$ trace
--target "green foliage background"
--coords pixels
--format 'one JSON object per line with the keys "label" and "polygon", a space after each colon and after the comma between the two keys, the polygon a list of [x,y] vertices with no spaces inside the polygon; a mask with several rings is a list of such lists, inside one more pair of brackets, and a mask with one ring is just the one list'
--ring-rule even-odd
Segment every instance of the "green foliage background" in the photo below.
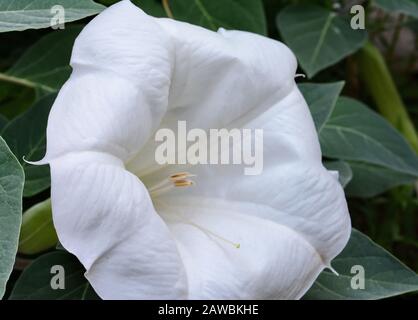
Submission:
{"label": "green foliage background", "polygon": [[[299,86],[310,107],[319,136],[326,168],[340,171],[340,182],[345,188],[354,227],[348,247],[332,262],[340,277],[325,269],[304,299],[383,299],[401,295],[401,299],[415,299],[418,288],[417,230],[418,198],[418,140],[415,128],[418,120],[418,0],[397,1],[387,0],[364,1],[334,0],[132,0],[135,4],[151,15],[189,22],[215,31],[220,27],[254,32],[285,42],[297,55],[301,73],[306,74],[306,79],[298,79]],[[45,151],[47,117],[57,92],[70,74],[69,60],[73,43],[81,29],[93,16],[119,0],[1,0],[0,8],[0,295],[7,299],[98,299],[83,275],[83,270],[78,261],[59,245],[51,220],[51,208],[49,198],[50,179],[48,166],[33,167],[22,160],[39,160]],[[56,264],[66,266],[67,290],[50,290],[50,267]],[[50,29],[51,7],[58,4],[66,8],[65,30]],[[354,290],[351,286],[353,265],[362,265],[366,269],[366,290]],[[366,29],[354,29],[349,25],[356,13],[349,10],[356,4],[361,4],[365,10]]]}

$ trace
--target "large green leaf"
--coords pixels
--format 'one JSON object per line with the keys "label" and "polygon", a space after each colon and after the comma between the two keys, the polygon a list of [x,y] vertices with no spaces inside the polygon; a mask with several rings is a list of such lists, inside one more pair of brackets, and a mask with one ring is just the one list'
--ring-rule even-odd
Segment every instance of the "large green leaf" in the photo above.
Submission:
{"label": "large green leaf", "polygon": [[[314,284],[304,297],[306,299],[380,299],[398,295],[418,290],[418,278],[417,274],[408,268],[392,255],[359,231],[353,229],[349,243],[339,256],[332,261],[333,268],[340,274],[337,276],[329,270],[323,271]],[[358,273],[351,270],[355,266],[360,266],[364,268],[364,288],[353,289],[352,285],[353,277]]]}
{"label": "large green leaf", "polygon": [[267,32],[266,21],[262,0],[170,0],[169,3],[172,11],[175,18],[179,20],[202,26],[215,31],[221,27],[228,29],[234,29],[248,31],[265,35]]}
{"label": "large green leaf", "polygon": [[18,245],[19,233],[22,216],[22,196],[24,181],[24,173],[19,163],[8,147],[4,140],[0,136],[0,300],[3,296],[5,291],[5,287],[13,267]]}
{"label": "large green leaf", "polygon": [[[156,17],[166,17],[166,14],[163,8],[161,0],[131,0],[132,2],[148,14],[153,16]],[[122,1],[120,0],[96,0],[96,2],[100,3],[107,6],[110,6],[116,3]]]}
{"label": "large green leaf", "polygon": [[313,83],[303,83],[298,86],[302,93],[309,106],[317,131],[320,132],[326,122],[329,118],[334,108],[338,98],[344,85],[343,81],[339,82],[319,84]]}
{"label": "large green leaf", "polygon": [[333,12],[321,7],[313,5],[291,5],[282,10],[277,18],[277,25],[286,43],[295,53],[302,67],[309,77],[313,76],[319,71],[338,62],[345,57],[351,54],[363,46],[368,36],[364,30],[353,30],[350,26],[350,21],[340,16]]}
{"label": "large green leaf", "polygon": [[348,162],[353,172],[353,179],[351,180],[346,188],[346,195],[352,197],[359,197],[364,198],[373,197],[379,194],[397,186],[413,183],[417,178],[416,176],[389,169],[371,164],[359,162]]}
{"label": "large green leaf", "polygon": [[[33,104],[36,98],[36,91],[29,87],[24,87],[10,82],[0,81],[0,113],[8,119],[12,119],[26,110]],[[0,79],[2,75],[0,72]]]}
{"label": "large green leaf", "polygon": [[16,63],[12,68],[5,73],[0,73],[0,80],[6,81],[28,87],[40,89],[45,92],[53,92],[58,90],[67,79],[71,71],[69,64],[72,49],[75,39],[81,31],[81,26],[74,26],[63,30],[58,30],[50,33],[44,37],[26,52]]}
{"label": "large green leaf", "polygon": [[156,17],[166,17],[166,14],[164,10],[160,0],[132,0],[133,3],[139,7],[148,14],[153,16]]}
{"label": "large green leaf", "polygon": [[324,126],[320,134],[320,139],[322,150],[324,155],[331,158],[361,162],[377,165],[397,172],[402,174],[406,174],[418,177],[418,157],[400,134],[383,118],[363,104],[353,99],[343,97],[338,100],[335,108],[330,118]]}
{"label": "large green leaf", "polygon": [[16,31],[20,31],[28,29],[34,29],[47,28],[51,26],[51,22],[57,13],[51,10],[54,6],[59,5],[65,9],[65,22],[69,22],[81,19],[99,13],[104,9],[104,6],[98,4],[91,0],[1,0],[0,5],[0,32]]}
{"label": "large green leaf", "polygon": [[[83,275],[85,271],[82,266],[74,256],[64,251],[57,251],[43,255],[38,258],[25,269],[15,285],[9,299],[14,300],[92,300],[98,299],[98,297]],[[51,281],[54,276],[50,269],[54,266],[62,266],[65,273],[64,284],[66,289],[52,289],[51,285]]]}
{"label": "large green leaf", "polygon": [[[336,159],[344,159],[348,161],[326,161],[325,166],[330,165],[329,169],[340,171],[340,181],[346,188],[346,195],[356,197],[371,197],[379,194],[396,186],[411,183],[417,179],[418,173],[418,166],[417,157],[397,131],[384,119],[365,106],[354,100],[345,98],[339,100],[337,106],[338,110],[334,111],[336,101],[343,83],[317,84],[307,83],[299,86],[308,104],[321,139],[321,143],[324,155]],[[399,167],[396,163],[405,161],[409,164]],[[387,159],[385,152],[391,154]],[[370,149],[369,144],[375,146]]]}
{"label": "large green leaf", "polygon": [[43,158],[46,148],[46,129],[49,112],[52,105],[57,95],[53,94],[45,97],[40,100],[26,112],[9,123],[3,130],[3,137],[7,142],[13,152],[21,163],[25,171],[26,179],[24,191],[24,196],[32,196],[46,189],[50,186],[50,175],[48,165],[40,166],[34,166],[26,163],[23,159],[35,161]]}
{"label": "large green leaf", "polygon": [[378,6],[385,10],[389,11],[393,11],[402,13],[418,18],[418,0],[375,0],[374,3]]}

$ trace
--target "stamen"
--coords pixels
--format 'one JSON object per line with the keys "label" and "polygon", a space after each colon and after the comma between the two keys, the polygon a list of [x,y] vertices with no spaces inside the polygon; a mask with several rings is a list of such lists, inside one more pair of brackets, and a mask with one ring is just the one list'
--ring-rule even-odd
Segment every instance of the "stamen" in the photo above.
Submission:
{"label": "stamen", "polygon": [[177,173],[170,176],[170,179],[171,181],[184,180],[190,177],[194,177],[196,176],[187,172],[179,172],[181,173]]}
{"label": "stamen", "polygon": [[162,181],[151,187],[148,190],[151,196],[156,196],[165,193],[175,187],[188,187],[194,185],[193,181],[187,178],[195,176],[187,172],[181,172],[172,175]]}
{"label": "stamen", "polygon": [[160,188],[154,189],[153,190],[149,189],[149,194],[150,192],[151,197],[155,197],[159,195],[163,194],[171,190],[175,186],[172,184],[167,184],[169,185]]}
{"label": "stamen", "polygon": [[170,186],[170,181],[168,179],[164,179],[164,180],[149,188],[148,189],[149,192],[151,193],[157,190],[167,186]]}
{"label": "stamen", "polygon": [[193,181],[189,180],[177,180],[179,181],[175,181],[174,184],[175,187],[186,187],[191,186],[195,183]]}
{"label": "stamen", "polygon": [[306,75],[304,74],[296,74],[295,77],[295,79],[300,77],[305,78],[306,78]]}

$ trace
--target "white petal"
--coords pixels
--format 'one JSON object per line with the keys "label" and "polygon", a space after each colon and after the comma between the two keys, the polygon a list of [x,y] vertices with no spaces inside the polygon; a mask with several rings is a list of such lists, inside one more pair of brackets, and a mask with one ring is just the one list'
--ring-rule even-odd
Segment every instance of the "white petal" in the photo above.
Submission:
{"label": "white petal", "polygon": [[[162,26],[175,44],[174,69],[172,75],[172,81],[170,89],[168,109],[160,124],[160,128],[167,128],[176,132],[179,120],[186,121],[188,129],[197,128],[207,130],[217,128],[239,128],[267,110],[290,94],[295,85],[294,78],[297,66],[297,62],[293,53],[283,43],[254,34],[246,32],[220,30],[216,33],[205,29],[169,19],[157,19],[158,24]],[[129,169],[141,175],[154,169],[159,169],[154,158],[154,153],[157,143],[152,139],[128,165]],[[311,148],[319,149],[315,139]],[[306,140],[302,148],[313,140]]]}
{"label": "white petal", "polygon": [[[201,167],[202,171],[198,170],[193,171],[201,180],[201,193],[214,197],[220,196],[225,199],[263,204],[285,214],[283,215],[270,215],[270,219],[278,223],[286,225],[300,233],[317,249],[325,264],[329,264],[332,259],[340,253],[348,241],[351,231],[351,225],[343,189],[331,174],[322,166],[321,157],[317,135],[307,105],[296,86],[287,97],[276,104],[268,111],[252,121],[248,126],[252,128],[262,128],[264,132],[263,172],[259,175],[253,176],[244,176],[244,165],[233,168],[226,168],[214,175],[208,168]],[[220,182],[216,177],[222,177]],[[206,181],[213,181],[207,185]],[[260,211],[257,215],[264,215]]]}
{"label": "white petal", "polygon": [[[169,111],[178,119],[187,120],[189,126],[205,129],[209,128],[228,127],[233,122],[240,127],[239,123],[244,123],[242,117],[260,113],[270,106],[273,101],[287,95],[293,86],[297,63],[294,54],[282,43],[251,33],[239,31],[226,31],[222,29],[216,33],[205,29],[169,19],[161,19],[157,22],[166,30],[176,44],[175,66],[169,100],[170,104]],[[171,118],[169,113],[166,118]]]}
{"label": "white petal", "polygon": [[44,163],[70,152],[91,150],[109,153],[125,161],[137,153],[149,138],[158,125],[167,108],[172,66],[173,53],[169,36],[157,23],[129,1],[123,1],[106,10],[85,27],[76,41],[73,51],[71,62],[73,73],[61,90],[50,114],[47,132],[47,153]]}
{"label": "white petal", "polygon": [[184,268],[174,242],[167,227],[155,211],[147,191],[137,177],[124,170],[120,160],[105,154],[94,152],[79,152],[51,161],[53,219],[60,241],[66,249],[77,256],[87,270],[85,275],[100,297],[107,299],[181,299],[187,297],[187,282],[184,272]]}
{"label": "white petal", "polygon": [[[176,247],[161,219],[157,216],[142,184],[136,177],[124,170],[123,165],[128,163],[129,170],[139,173],[155,164],[153,134],[158,127],[176,128],[177,120],[187,120],[189,127],[207,128],[236,127],[263,128],[265,140],[264,171],[260,176],[243,176],[243,166],[225,167],[196,167],[197,187],[189,195],[246,203],[246,208],[230,214],[226,208],[201,209],[217,218],[206,220],[199,214],[196,222],[229,238],[229,228],[218,225],[222,221],[238,226],[231,235],[253,250],[254,261],[246,249],[232,253],[232,259],[189,225],[170,225],[177,239],[181,254],[185,262],[191,290],[190,297],[239,297],[298,298],[304,293],[326,263],[342,250],[348,238],[350,225],[343,193],[337,182],[322,167],[318,140],[309,111],[293,80],[297,63],[291,51],[278,42],[243,32],[236,31],[215,33],[183,23],[151,18],[127,1],[121,1],[97,17],[83,30],[75,45],[71,62],[74,72],[60,93],[49,117],[46,162],[50,162],[52,169],[52,196],[55,224],[63,245],[77,256],[87,268],[87,276],[103,298],[179,298],[188,296],[184,272]],[[216,271],[224,270],[225,276],[213,277],[207,269],[208,259],[216,259]],[[209,251],[199,256],[199,249],[207,245]],[[248,235],[249,243],[243,236],[248,233],[258,235],[257,240]],[[161,178],[167,178],[167,172],[163,170]],[[246,273],[258,279],[256,284]]]}
{"label": "white petal", "polygon": [[351,225],[344,193],[336,178],[322,166],[318,138],[307,105],[298,89],[294,87],[286,97],[273,104],[270,109],[248,122],[244,127],[264,130],[264,139],[263,169],[260,175],[250,176],[244,175],[244,170],[247,165],[223,165],[171,166],[147,176],[141,177],[146,184],[153,184],[149,179],[159,179],[173,172],[188,171],[196,175],[194,187],[187,190],[174,190],[177,196],[190,195],[206,198],[214,198],[245,203],[249,206],[253,204],[264,205],[271,210],[252,210],[251,215],[267,218],[277,223],[291,228],[302,235],[318,252],[325,266],[329,264],[332,259],[342,251],[350,237]]}
{"label": "white petal", "polygon": [[[178,243],[179,249],[187,271],[189,286],[189,298],[194,299],[296,299],[301,297],[312,284],[324,266],[318,254],[308,241],[295,231],[283,225],[267,220],[258,218],[245,212],[254,209],[254,205],[250,205],[219,201],[215,199],[183,198],[166,198],[157,204],[157,209],[168,223]],[[225,238],[229,241],[241,244],[239,249],[219,237]],[[258,206],[257,210],[264,210],[264,206]]]}

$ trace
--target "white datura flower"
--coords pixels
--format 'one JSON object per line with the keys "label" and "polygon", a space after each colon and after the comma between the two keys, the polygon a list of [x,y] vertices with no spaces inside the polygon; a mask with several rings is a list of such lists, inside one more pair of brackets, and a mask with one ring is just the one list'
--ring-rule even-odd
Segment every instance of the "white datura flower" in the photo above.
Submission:
{"label": "white datura flower", "polygon": [[[85,275],[100,297],[106,299],[299,299],[307,291],[319,274],[346,245],[351,228],[345,197],[336,175],[323,167],[317,134],[308,107],[295,83],[296,60],[292,52],[280,42],[247,32],[220,30],[216,32],[166,18],[153,18],[127,0],[123,0],[107,9],[87,25],[76,40],[71,57],[72,74],[59,93],[50,113],[47,130],[47,152],[40,164],[49,164],[51,168],[51,196],[54,222],[61,244],[79,259],[86,269]],[[264,134],[264,168],[260,175],[243,175],[243,165],[158,165],[155,160],[155,134],[160,127],[176,130],[179,120],[187,122],[188,128],[243,128],[262,129]]]}

